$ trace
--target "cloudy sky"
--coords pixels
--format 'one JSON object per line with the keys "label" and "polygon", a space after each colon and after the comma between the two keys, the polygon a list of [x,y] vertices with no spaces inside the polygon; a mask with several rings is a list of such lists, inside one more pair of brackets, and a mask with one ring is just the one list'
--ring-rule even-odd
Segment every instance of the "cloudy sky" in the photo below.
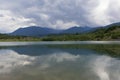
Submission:
{"label": "cloudy sky", "polygon": [[106,25],[111,23],[118,22],[120,21],[120,15],[119,17],[120,11],[120,0],[0,0],[0,33],[11,32],[17,29],[17,28],[36,25],[38,26],[47,27],[58,29],[66,29],[76,25],[83,26],[90,26],[94,27],[97,26]]}

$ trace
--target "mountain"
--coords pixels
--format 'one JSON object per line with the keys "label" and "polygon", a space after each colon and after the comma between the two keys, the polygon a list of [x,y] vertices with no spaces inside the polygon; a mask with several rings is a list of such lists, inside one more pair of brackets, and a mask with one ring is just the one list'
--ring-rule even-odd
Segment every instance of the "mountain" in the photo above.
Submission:
{"label": "mountain", "polygon": [[45,37],[41,40],[45,41],[92,41],[90,40],[97,41],[101,41],[99,40],[105,41],[116,40],[120,40],[120,26],[112,26],[108,28],[100,28],[94,31],[88,33],[82,34],[71,34],[57,35],[53,35]]}
{"label": "mountain", "polygon": [[49,35],[56,34],[69,34],[84,33],[93,32],[98,30],[101,29],[108,28],[112,26],[120,26],[120,22],[118,23],[114,23],[106,26],[100,27],[95,27],[95,28],[84,26],[86,27],[83,27],[75,26],[65,30],[57,30],[49,28],[45,28],[37,26],[33,26],[24,28],[20,28],[15,31],[12,33],[10,33],[10,35],[23,36],[33,36],[37,37]]}
{"label": "mountain", "polygon": [[94,28],[88,27],[79,27],[75,26],[75,27],[70,28],[61,32],[63,34],[70,34],[81,33],[85,33],[90,31]]}
{"label": "mountain", "polygon": [[11,35],[24,36],[36,36],[36,37],[49,35],[54,34],[71,34],[80,33],[84,33],[88,32],[92,30],[92,28],[88,27],[77,27],[77,26],[70,28],[66,30],[57,30],[49,28],[45,28],[36,26],[30,26],[32,27],[20,28],[15,31],[9,34]]}
{"label": "mountain", "polygon": [[56,30],[48,28],[44,28],[36,26],[30,26],[32,27],[20,28],[18,29],[12,33],[9,34],[11,35],[15,35],[19,36],[17,35],[22,36],[36,36],[36,37],[48,35],[53,34],[58,34],[58,33],[62,31],[60,30]]}
{"label": "mountain", "polygon": [[118,23],[113,23],[106,26],[104,27],[108,28],[114,26],[120,26],[120,22],[116,22]]}
{"label": "mountain", "polygon": [[[119,23],[113,23],[115,24],[111,24],[103,27],[89,28],[91,27],[73,27],[66,30],[56,30],[48,28],[43,28],[35,26],[33,26],[25,28],[20,28],[15,31],[14,32],[9,34],[10,35],[4,34],[0,34],[0,39],[3,40],[36,40],[51,41],[72,41],[87,40],[120,40],[120,27]],[[37,36],[46,36],[41,38],[40,38]],[[84,33],[82,34],[75,34],[77,33]],[[51,35],[53,34],[58,34],[56,35]],[[66,33],[70,33],[71,34],[66,34]],[[16,35],[17,36],[12,36],[12,35]],[[29,37],[29,36],[33,36],[31,37]],[[28,36],[27,38],[26,36],[27,36]],[[50,36],[47,36],[48,35]],[[38,38],[35,38],[36,37]]]}

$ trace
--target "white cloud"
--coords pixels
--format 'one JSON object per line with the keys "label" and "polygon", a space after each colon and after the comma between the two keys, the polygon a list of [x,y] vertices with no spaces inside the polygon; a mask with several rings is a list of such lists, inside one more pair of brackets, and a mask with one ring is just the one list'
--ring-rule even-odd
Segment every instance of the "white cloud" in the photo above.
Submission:
{"label": "white cloud", "polygon": [[49,20],[50,17],[48,15],[44,14],[41,13],[40,16],[41,19],[44,20]]}
{"label": "white cloud", "polygon": [[51,25],[52,26],[57,29],[67,29],[74,26],[80,26],[75,22],[66,22],[66,23],[61,20],[57,20],[55,24]]}
{"label": "white cloud", "polygon": [[1,0],[0,3],[1,3],[0,8],[0,16],[1,20],[0,25],[0,32],[10,32],[18,28],[19,27],[23,26],[36,25],[44,27],[49,27],[61,29],[65,29],[70,27],[78,25],[85,26],[97,26],[106,25],[115,22],[119,22],[120,20],[120,15],[119,17],[120,10],[119,12],[120,6],[120,1],[118,0],[32,0],[28,1],[24,0]]}
{"label": "white cloud", "polygon": [[[109,0],[104,0],[103,2],[102,0],[98,0],[98,5],[96,7],[93,8],[93,10],[92,9],[89,18],[90,17],[89,20],[91,20],[92,23],[96,24],[96,25],[106,25],[110,23],[110,16],[108,15],[107,11],[109,7]],[[94,20],[92,21],[92,20]],[[94,21],[94,22],[93,22]]]}
{"label": "white cloud", "polygon": [[33,21],[29,18],[26,18],[22,16],[18,16],[13,14],[13,13],[8,10],[0,10],[0,16],[1,14],[0,19],[0,32],[5,32],[12,31],[20,27],[22,27],[30,25],[34,25],[35,24],[30,21]]}
{"label": "white cloud", "polygon": [[110,3],[109,7],[108,14],[109,15],[111,19],[109,20],[112,22],[120,22],[120,15],[119,17],[120,10],[119,12],[120,8],[120,1],[118,0],[111,0]]}

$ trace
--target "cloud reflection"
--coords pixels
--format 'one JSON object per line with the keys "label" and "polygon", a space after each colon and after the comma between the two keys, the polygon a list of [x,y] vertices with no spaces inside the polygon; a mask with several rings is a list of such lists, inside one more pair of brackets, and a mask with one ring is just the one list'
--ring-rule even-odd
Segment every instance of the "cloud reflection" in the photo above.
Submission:
{"label": "cloud reflection", "polygon": [[31,64],[31,60],[32,61],[36,58],[25,55],[20,55],[14,51],[10,50],[0,50],[0,73],[4,73],[9,72],[13,69],[19,66],[19,67],[22,66],[28,65]]}
{"label": "cloud reflection", "polygon": [[[14,71],[16,69],[18,70],[17,74],[24,74],[24,76],[22,75],[18,75],[23,77],[23,78],[27,79],[25,75],[29,75],[39,78],[37,79],[42,79],[42,78],[47,76],[47,78],[42,80],[48,80],[50,79],[55,80],[59,79],[72,80],[72,79],[79,80],[119,80],[120,78],[119,76],[120,72],[120,61],[114,58],[108,57],[110,56],[92,55],[76,55],[65,52],[56,53],[46,54],[48,55],[35,56],[21,55],[14,51],[10,50],[0,50],[0,75],[6,73],[10,74],[7,76],[12,76],[13,78],[14,73],[11,71]],[[19,71],[19,69],[22,69],[22,71]],[[20,78],[23,80],[25,79]],[[72,74],[72,78],[71,76]],[[13,80],[15,80],[14,78]],[[60,75],[62,76],[59,76]],[[42,77],[39,77],[40,76]]]}
{"label": "cloud reflection", "polygon": [[49,55],[35,56],[21,55],[16,52],[12,50],[0,50],[0,73],[5,73],[9,72],[15,68],[18,67],[20,67],[28,65],[33,65],[38,64],[39,66],[39,68],[44,69],[50,67],[52,62],[59,63],[59,62],[68,61],[74,61],[80,57],[79,55],[75,55],[77,56],[67,53],[54,53]]}
{"label": "cloud reflection", "polygon": [[96,74],[99,78],[101,80],[110,80],[110,77],[108,76],[110,76],[107,70],[109,67],[110,65],[111,67],[110,61],[111,63],[112,58],[104,56],[100,57],[97,57],[93,63],[94,64],[93,69]]}
{"label": "cloud reflection", "polygon": [[92,67],[93,71],[99,78],[99,80],[120,80],[119,73],[120,75],[120,61],[114,58],[113,58],[106,56],[98,56],[100,57],[96,57],[92,63],[93,64]]}

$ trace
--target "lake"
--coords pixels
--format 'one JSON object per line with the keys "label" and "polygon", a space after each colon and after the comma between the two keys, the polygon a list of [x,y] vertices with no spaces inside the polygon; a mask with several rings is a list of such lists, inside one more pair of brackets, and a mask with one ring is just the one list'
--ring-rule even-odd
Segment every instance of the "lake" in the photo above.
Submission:
{"label": "lake", "polygon": [[0,80],[120,80],[120,42],[118,41],[80,41],[75,42],[73,41],[69,41],[67,42],[0,42]]}

